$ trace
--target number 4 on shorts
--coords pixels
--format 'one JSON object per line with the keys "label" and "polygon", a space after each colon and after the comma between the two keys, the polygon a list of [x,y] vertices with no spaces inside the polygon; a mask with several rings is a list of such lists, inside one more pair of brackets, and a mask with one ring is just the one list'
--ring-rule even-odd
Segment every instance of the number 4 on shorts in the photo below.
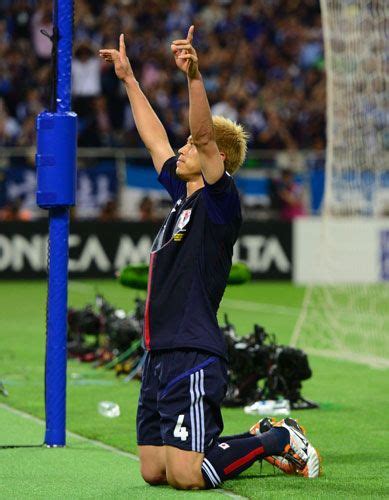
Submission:
{"label": "number 4 on shorts", "polygon": [[179,438],[183,441],[187,440],[189,434],[186,427],[182,425],[184,420],[184,416],[183,414],[178,416],[177,422],[173,433],[174,437]]}

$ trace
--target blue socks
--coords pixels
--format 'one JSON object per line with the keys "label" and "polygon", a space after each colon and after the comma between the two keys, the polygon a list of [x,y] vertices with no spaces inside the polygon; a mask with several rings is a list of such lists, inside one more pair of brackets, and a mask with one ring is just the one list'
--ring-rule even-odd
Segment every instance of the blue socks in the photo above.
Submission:
{"label": "blue socks", "polygon": [[224,480],[231,479],[245,470],[257,461],[271,455],[280,455],[289,441],[289,433],[287,429],[275,427],[259,436],[254,436],[245,434],[237,436],[227,436],[228,440],[222,437],[218,441],[211,449],[206,452],[202,466],[202,473],[205,481],[208,488],[214,488],[220,485]]}

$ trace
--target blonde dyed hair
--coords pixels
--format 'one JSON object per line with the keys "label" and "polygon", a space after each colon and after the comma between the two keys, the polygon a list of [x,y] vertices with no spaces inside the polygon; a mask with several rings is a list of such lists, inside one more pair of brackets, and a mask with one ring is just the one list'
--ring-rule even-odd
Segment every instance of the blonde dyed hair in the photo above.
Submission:
{"label": "blonde dyed hair", "polygon": [[241,167],[245,159],[247,151],[247,143],[249,135],[242,126],[229,119],[219,116],[212,116],[216,143],[220,152],[225,153],[225,158],[224,165],[227,172],[232,175]]}

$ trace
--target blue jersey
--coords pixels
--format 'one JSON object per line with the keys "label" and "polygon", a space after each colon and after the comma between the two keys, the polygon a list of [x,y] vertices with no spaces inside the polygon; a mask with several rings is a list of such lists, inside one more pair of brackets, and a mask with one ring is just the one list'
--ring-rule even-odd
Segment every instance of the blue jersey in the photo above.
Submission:
{"label": "blue jersey", "polygon": [[159,176],[159,181],[166,188],[173,200],[174,206],[155,239],[151,252],[144,329],[144,337],[146,350],[192,349],[205,351],[225,357],[226,353],[225,344],[217,322],[217,311],[225,289],[231,266],[233,249],[242,222],[239,195],[232,177],[226,173],[214,185],[207,184],[186,198],[186,183],[176,176],[176,156],[166,161]]}

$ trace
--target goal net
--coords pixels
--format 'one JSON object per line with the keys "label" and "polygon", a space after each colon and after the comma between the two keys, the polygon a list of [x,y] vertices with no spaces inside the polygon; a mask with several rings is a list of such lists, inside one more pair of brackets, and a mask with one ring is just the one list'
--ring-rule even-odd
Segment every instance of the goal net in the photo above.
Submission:
{"label": "goal net", "polygon": [[314,258],[305,282],[309,282],[300,315],[293,334],[292,343],[319,354],[362,362],[377,366],[389,366],[389,284],[389,228],[389,102],[387,90],[389,70],[389,47],[385,27],[389,20],[389,2],[385,0],[321,0],[327,83],[327,133],[326,184],[320,224],[296,224],[296,233],[301,241],[315,241]]}

